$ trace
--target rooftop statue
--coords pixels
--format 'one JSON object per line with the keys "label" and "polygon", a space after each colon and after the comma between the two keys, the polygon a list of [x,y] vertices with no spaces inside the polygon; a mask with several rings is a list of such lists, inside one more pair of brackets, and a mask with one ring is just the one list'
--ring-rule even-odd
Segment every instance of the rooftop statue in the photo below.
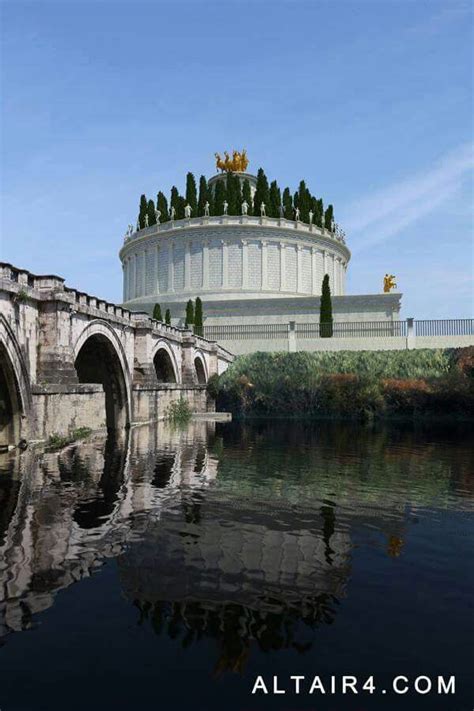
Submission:
{"label": "rooftop statue", "polygon": [[246,200],[242,204],[242,215],[244,215],[244,216],[248,214],[248,208],[249,206]]}
{"label": "rooftop statue", "polygon": [[204,216],[208,217],[210,213],[210,205],[208,201],[207,200],[204,206]]}
{"label": "rooftop statue", "polygon": [[185,215],[186,218],[190,218],[191,216],[192,209],[190,205],[188,204],[187,203],[184,209]]}
{"label": "rooftop statue", "polygon": [[241,152],[233,150],[231,158],[228,152],[224,150],[224,158],[221,158],[220,153],[215,153],[216,163],[216,168],[222,172],[245,172],[249,163],[245,148]]}
{"label": "rooftop statue", "polygon": [[393,275],[385,274],[384,278],[383,287],[384,293],[389,293],[392,289],[397,288],[397,285],[395,281],[395,275]]}

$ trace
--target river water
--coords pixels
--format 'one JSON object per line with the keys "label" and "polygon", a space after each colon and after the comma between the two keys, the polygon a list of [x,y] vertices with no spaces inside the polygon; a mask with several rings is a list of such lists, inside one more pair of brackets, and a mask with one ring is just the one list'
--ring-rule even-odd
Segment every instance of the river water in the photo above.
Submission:
{"label": "river water", "polygon": [[[468,430],[456,428],[373,427],[344,424],[261,422],[248,425],[194,422],[183,431],[166,425],[138,428],[116,443],[99,437],[58,453],[32,450],[0,458],[0,711],[52,711],[144,709],[211,711],[390,709],[472,709],[473,565],[474,458]],[[437,694],[439,676],[455,678],[455,694]],[[431,679],[432,692],[421,695],[412,688],[420,675]],[[356,677],[358,693],[341,691],[343,675]],[[396,683],[407,694],[395,694],[392,680],[399,675],[407,678]],[[251,693],[260,675],[268,690]],[[290,675],[303,677],[297,695]],[[371,675],[375,691],[361,689]],[[315,676],[320,678],[313,695],[308,693]],[[335,677],[336,693],[331,695],[331,677]],[[417,682],[424,691],[429,682]]]}

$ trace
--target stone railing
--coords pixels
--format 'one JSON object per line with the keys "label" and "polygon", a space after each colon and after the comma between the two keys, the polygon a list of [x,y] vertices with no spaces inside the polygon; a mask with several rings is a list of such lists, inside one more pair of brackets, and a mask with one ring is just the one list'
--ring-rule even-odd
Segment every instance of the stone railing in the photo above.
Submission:
{"label": "stone railing", "polygon": [[315,225],[282,218],[222,215],[223,216],[214,216],[180,219],[152,225],[124,236],[124,246],[136,239],[157,234],[165,234],[172,231],[209,226],[255,226],[273,228],[277,227],[297,231],[306,234],[312,234],[332,239],[339,243],[346,244],[344,235]]}
{"label": "stone railing", "polygon": [[[78,290],[65,286],[65,280],[57,275],[37,275],[7,263],[0,262],[0,289],[11,293],[18,303],[47,300],[54,292],[54,298],[66,302],[71,313],[80,312],[87,313],[95,317],[118,321],[122,324],[135,328],[148,328],[164,337],[176,340],[180,340],[187,335],[193,335],[191,331],[170,325],[152,318],[145,312],[131,311],[121,306]],[[209,350],[210,338],[196,336],[196,343],[201,345],[205,350]],[[229,353],[224,348],[223,353]]]}

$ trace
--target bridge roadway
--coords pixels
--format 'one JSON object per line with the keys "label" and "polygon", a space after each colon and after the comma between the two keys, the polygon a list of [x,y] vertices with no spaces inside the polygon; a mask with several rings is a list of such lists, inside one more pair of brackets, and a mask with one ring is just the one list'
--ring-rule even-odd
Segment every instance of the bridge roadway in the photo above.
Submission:
{"label": "bridge roadway", "polygon": [[214,374],[223,372],[234,357],[216,343],[194,335],[191,331],[175,328],[154,320],[144,313],[133,312],[66,286],[63,278],[52,275],[39,276],[5,263],[0,263],[0,445],[16,445],[22,440],[45,440],[52,434],[65,435],[81,427],[118,430],[137,424],[163,419],[171,402],[185,398],[194,412],[212,411],[215,406],[206,389],[207,380]]}

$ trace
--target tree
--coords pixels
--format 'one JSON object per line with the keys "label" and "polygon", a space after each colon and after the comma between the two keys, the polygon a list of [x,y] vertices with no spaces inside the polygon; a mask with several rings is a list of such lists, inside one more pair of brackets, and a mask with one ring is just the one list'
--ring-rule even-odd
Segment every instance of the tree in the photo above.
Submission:
{"label": "tree", "polygon": [[159,191],[157,197],[157,210],[161,213],[160,218],[160,222],[165,222],[169,221],[169,217],[168,206],[167,200],[163,192]]}
{"label": "tree", "polygon": [[178,188],[177,190],[176,186],[172,186],[171,190],[170,199],[170,212],[172,207],[173,208],[175,209],[175,219],[179,219],[178,213],[179,205],[180,198]]}
{"label": "tree", "polygon": [[143,229],[145,226],[145,215],[147,214],[148,206],[147,200],[145,195],[143,193],[140,198],[139,215],[138,219],[139,223],[140,229]]}
{"label": "tree", "polygon": [[331,228],[332,221],[334,220],[334,214],[333,205],[329,203],[328,207],[325,212],[325,228],[330,230]]}
{"label": "tree", "polygon": [[209,190],[207,181],[204,175],[201,175],[199,183],[199,194],[197,212],[197,216],[204,216],[206,202],[210,202],[209,197]]}
{"label": "tree", "polygon": [[188,172],[186,178],[186,203],[190,205],[192,210],[191,214],[192,218],[197,216],[197,198],[196,183],[194,175],[190,172]]}
{"label": "tree", "polygon": [[150,199],[147,204],[148,224],[152,225],[156,224],[156,220],[155,207],[154,200]]}
{"label": "tree", "polygon": [[161,307],[159,303],[155,303],[153,311],[153,319],[157,320],[158,321],[163,321]]}
{"label": "tree", "polygon": [[293,203],[291,194],[290,189],[286,187],[283,193],[282,201],[284,209],[284,214],[285,218],[289,220],[293,219]]}
{"label": "tree", "polygon": [[171,325],[171,318],[170,309],[168,308],[165,313],[165,322],[167,325]]}
{"label": "tree", "polygon": [[254,197],[254,207],[253,214],[259,216],[262,202],[266,205],[267,209],[269,208],[270,199],[269,194],[269,187],[267,178],[262,168],[259,168],[257,175],[256,191]]}
{"label": "tree", "polygon": [[183,196],[179,195],[177,203],[176,218],[179,219],[184,219],[185,215],[185,212],[186,200]]}
{"label": "tree", "polygon": [[219,216],[223,214],[224,210],[224,202],[226,199],[226,188],[223,180],[218,180],[215,185],[214,200],[214,214]]}
{"label": "tree", "polygon": [[194,307],[193,300],[189,299],[186,306],[185,328],[187,328],[194,323]]}
{"label": "tree", "polygon": [[228,213],[232,215],[239,215],[241,211],[242,197],[240,182],[240,178],[232,173],[228,173],[226,183],[226,197],[228,204]]}
{"label": "tree", "polygon": [[195,302],[194,323],[194,333],[199,336],[203,336],[203,311],[202,302],[200,298],[201,297],[197,297]]}
{"label": "tree", "polygon": [[269,209],[267,213],[270,217],[279,217],[280,213],[281,197],[281,192],[279,188],[276,180],[273,180],[270,186],[269,195]]}
{"label": "tree", "polygon": [[242,187],[242,202],[246,201],[248,205],[248,210],[249,214],[252,214],[253,201],[252,200],[250,183],[248,179],[244,179]]}
{"label": "tree", "polygon": [[311,207],[311,194],[307,188],[304,180],[301,180],[299,186],[298,190],[295,196],[295,206],[299,207],[300,211],[300,221],[308,223],[309,221],[309,211]]}
{"label": "tree", "polygon": [[333,324],[332,309],[331,294],[329,282],[329,275],[327,274],[323,277],[322,287],[322,292],[320,304],[320,324],[319,328],[321,337],[332,337],[333,333]]}

